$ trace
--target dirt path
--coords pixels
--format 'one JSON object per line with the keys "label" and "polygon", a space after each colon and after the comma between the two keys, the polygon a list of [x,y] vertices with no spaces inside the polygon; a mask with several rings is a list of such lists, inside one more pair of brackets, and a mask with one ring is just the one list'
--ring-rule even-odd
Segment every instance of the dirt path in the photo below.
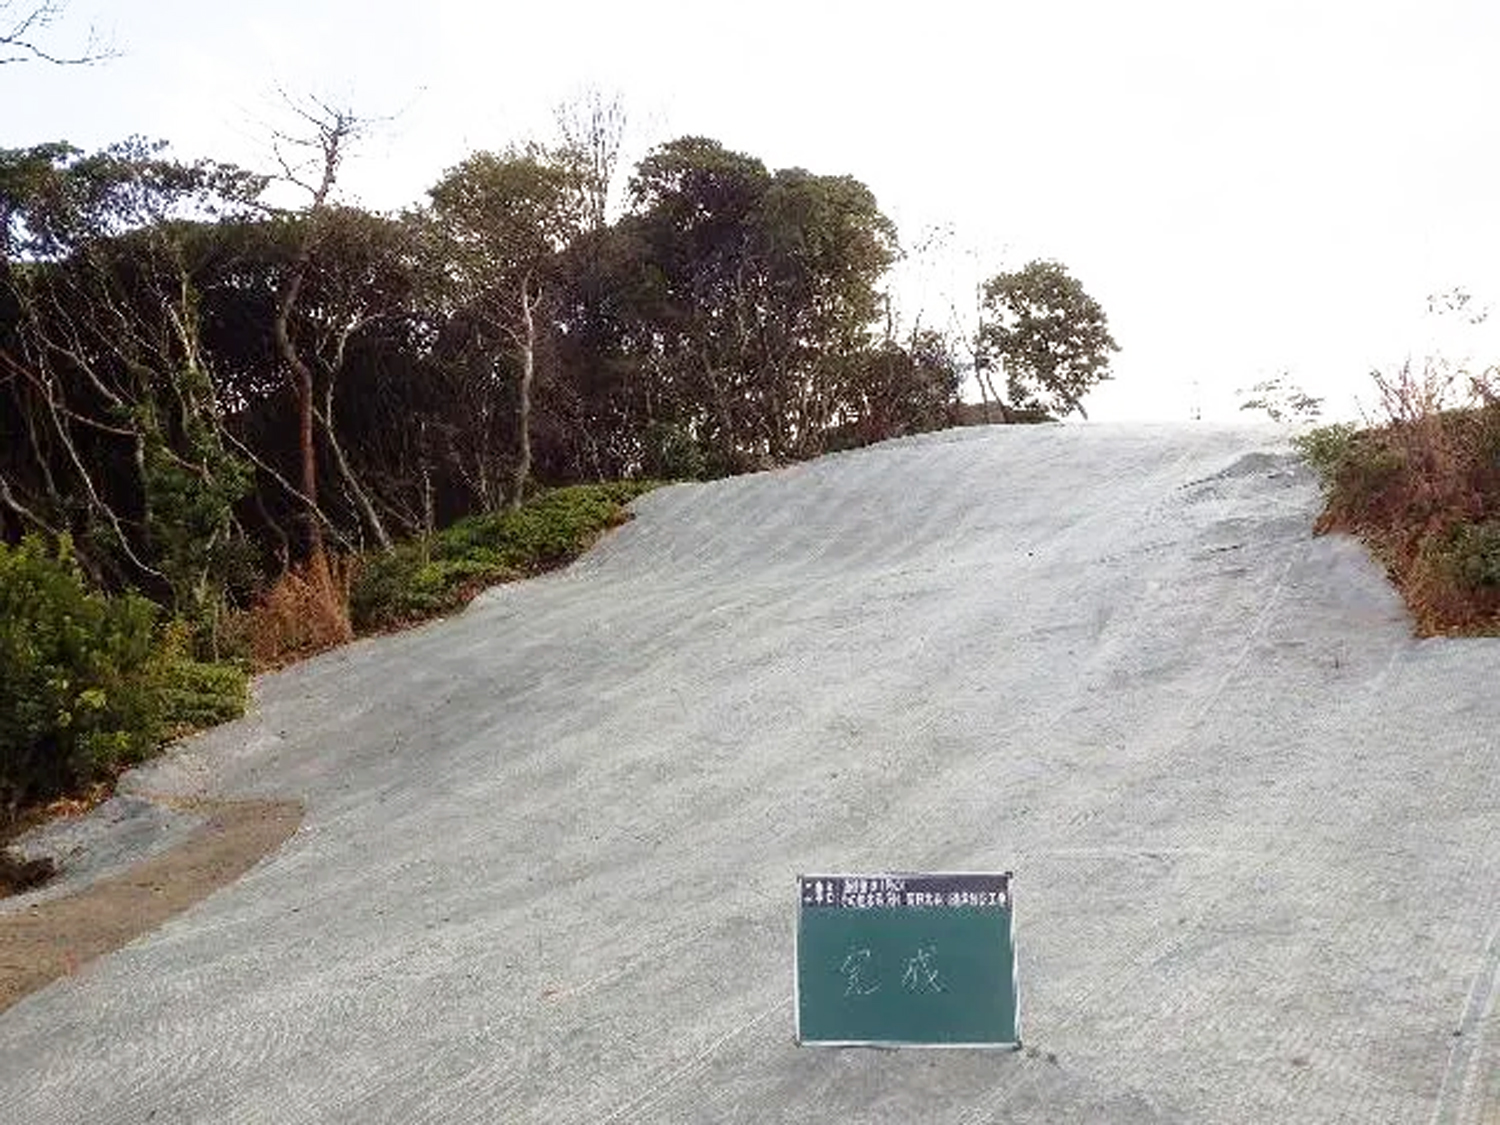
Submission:
{"label": "dirt path", "polygon": [[305,811],[299,801],[194,802],[190,810],[208,815],[207,822],[179,845],[65,897],[37,903],[23,912],[0,916],[0,1011],[64,975],[74,974],[90,962],[133,941],[235,879],[284,842],[297,828]]}

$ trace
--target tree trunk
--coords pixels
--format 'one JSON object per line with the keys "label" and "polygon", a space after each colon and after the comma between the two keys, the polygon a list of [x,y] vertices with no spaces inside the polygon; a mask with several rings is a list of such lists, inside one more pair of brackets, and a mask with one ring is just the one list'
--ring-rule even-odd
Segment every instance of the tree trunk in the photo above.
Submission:
{"label": "tree trunk", "polygon": [[274,336],[278,352],[290,371],[298,410],[298,440],[300,468],[300,490],[306,502],[302,516],[308,553],[312,556],[322,555],[323,547],[322,529],[318,516],[318,489],[314,427],[313,376],[290,337],[289,320],[302,286],[311,259],[312,233],[310,229],[303,239],[293,264],[292,272],[278,302],[273,327]]}
{"label": "tree trunk", "polygon": [[388,554],[394,551],[394,544],[360,482],[350,466],[337,439],[333,423],[333,384],[330,380],[325,397],[325,405],[322,417],[324,431],[340,471],[349,485],[358,507],[374,533],[382,550]]}
{"label": "tree trunk", "polygon": [[976,370],[976,381],[980,389],[983,417],[985,424],[992,424],[993,420],[990,408],[990,400],[986,385],[986,380],[983,372]]}
{"label": "tree trunk", "polygon": [[423,520],[422,529],[424,544],[435,534],[435,499],[432,481],[427,432],[427,423],[425,418],[419,421],[420,468],[422,491]]}
{"label": "tree trunk", "polygon": [[518,414],[518,433],[519,453],[508,504],[509,510],[516,510],[521,504],[526,483],[530,475],[532,455],[529,429],[531,408],[531,394],[535,371],[536,329],[534,314],[535,302],[530,295],[531,279],[529,272],[522,280],[521,301],[524,334],[521,341],[522,370],[519,389]]}
{"label": "tree trunk", "polygon": [[308,213],[308,225],[295,256],[291,273],[277,304],[273,327],[277,349],[291,373],[298,406],[298,431],[301,489],[304,500],[303,520],[308,555],[305,572],[316,593],[314,602],[304,610],[322,619],[311,624],[312,634],[332,644],[349,640],[353,634],[346,600],[337,583],[325,547],[319,508],[314,419],[315,412],[313,374],[290,337],[289,320],[310,265],[317,221],[327,189],[331,187],[333,162],[330,158],[322,190]]}
{"label": "tree trunk", "polygon": [[709,384],[714,407],[721,429],[719,444],[726,461],[726,465],[734,463],[738,458],[738,435],[728,403],[727,396],[711,362],[706,346],[700,342],[699,348],[704,374]]}
{"label": "tree trunk", "polygon": [[[1008,403],[996,392],[990,374],[986,371],[980,374],[982,386],[988,385],[989,394],[1000,409],[1003,423],[1010,424],[1015,420]],[[990,421],[987,409],[986,422]]]}
{"label": "tree trunk", "polygon": [[332,112],[329,121],[316,122],[322,159],[321,179],[316,186],[305,184],[312,197],[304,216],[305,225],[288,276],[277,301],[273,323],[273,331],[278,353],[289,368],[298,405],[298,432],[301,472],[301,490],[305,499],[304,522],[309,553],[315,562],[321,559],[324,546],[319,510],[314,419],[315,408],[313,375],[291,338],[289,322],[309,270],[323,212],[335,182],[344,143],[352,135],[356,122],[352,116],[342,112]]}

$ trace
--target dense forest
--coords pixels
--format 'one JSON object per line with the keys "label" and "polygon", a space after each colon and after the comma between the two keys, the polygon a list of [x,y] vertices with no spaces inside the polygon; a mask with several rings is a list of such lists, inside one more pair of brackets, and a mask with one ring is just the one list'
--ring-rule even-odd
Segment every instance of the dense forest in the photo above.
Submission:
{"label": "dense forest", "polygon": [[[609,222],[607,204],[618,137],[599,113],[567,144],[476,153],[439,177],[422,206],[391,216],[335,204],[333,190],[353,119],[331,114],[312,119],[311,160],[284,177],[306,188],[305,205],[287,210],[263,203],[268,178],[210,161],[182,163],[137,140],[88,156],[62,143],[0,153],[0,535],[12,543],[29,531],[70,535],[82,566],[103,587],[133,586],[190,617],[217,599],[250,597],[260,582],[330,546],[344,553],[426,534],[464,514],[516,506],[533,486],[639,477],[722,476],[951,423],[965,373],[960,343],[929,329],[896,334],[881,281],[899,253],[897,233],[866,186],[850,176],[777,169],[702,137],[660,144],[630,174],[624,212]],[[1112,347],[1096,307],[1095,339],[1083,344],[1095,366],[1012,380],[998,407],[1006,418],[1075,409]]]}

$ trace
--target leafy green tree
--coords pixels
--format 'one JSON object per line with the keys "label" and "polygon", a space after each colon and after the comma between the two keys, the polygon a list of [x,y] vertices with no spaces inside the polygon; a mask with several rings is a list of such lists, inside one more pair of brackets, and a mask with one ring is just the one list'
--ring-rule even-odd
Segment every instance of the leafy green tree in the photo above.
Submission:
{"label": "leafy green tree", "polygon": [[209,160],[186,163],[165,155],[167,144],[134,137],[89,154],[66,142],[51,142],[20,149],[0,149],[0,256],[7,260],[57,260],[82,251],[99,240],[179,220],[208,219],[243,213],[265,188],[266,179],[232,165]]}
{"label": "leafy green tree", "polygon": [[[429,191],[429,250],[435,294],[450,315],[471,324],[469,358],[480,361],[470,374],[478,382],[480,415],[488,414],[498,389],[513,369],[516,401],[515,434],[517,448],[504,501],[509,508],[519,507],[532,467],[531,428],[532,395],[540,352],[557,296],[557,258],[583,227],[588,211],[587,184],[576,163],[535,146],[502,153],[479,152],[451,170]],[[488,451],[476,462],[476,481],[481,500],[494,505]]]}
{"label": "leafy green tree", "polygon": [[977,336],[977,362],[982,374],[998,362],[1005,374],[1009,402],[1004,407],[1008,415],[1017,412],[1042,411],[1060,417],[1075,411],[1086,418],[1081,399],[1097,384],[1109,378],[1110,353],[1120,350],[1109,331],[1105,311],[1059,263],[1037,259],[1020,270],[995,276],[982,286],[981,313]]}
{"label": "leafy green tree", "polygon": [[849,177],[819,176],[797,168],[770,173],[760,161],[702,137],[685,137],[660,146],[641,163],[630,189],[634,207],[625,224],[641,242],[645,268],[637,314],[653,327],[645,336],[658,409],[651,424],[666,422],[698,437],[725,471],[767,455],[777,458],[817,452],[823,432],[841,416],[851,365],[871,341],[871,327],[881,311],[876,285],[895,255],[895,231],[866,186]]}
{"label": "leafy green tree", "polygon": [[852,417],[831,435],[833,446],[861,445],[909,434],[940,428],[949,423],[952,409],[957,402],[964,372],[949,340],[937,331],[916,329],[906,343],[890,338],[879,346],[858,353],[846,391],[846,413]]}
{"label": "leafy green tree", "polygon": [[[335,403],[340,386],[351,383],[369,395],[370,368],[384,359],[380,345],[413,346],[412,322],[418,318],[418,272],[412,262],[419,246],[410,225],[355,208],[330,206],[317,220],[320,230],[304,283],[305,300],[298,305],[290,330],[312,374],[317,398],[312,412],[343,489],[355,511],[355,524],[368,530],[382,550],[389,551],[395,546],[366,475],[382,467],[373,455],[381,427],[405,428],[412,420],[389,412],[373,420],[380,403],[346,393]],[[356,439],[351,443],[340,439],[345,430]]]}
{"label": "leafy green tree", "polygon": [[[318,232],[296,301],[287,318],[287,334],[309,376],[319,492],[315,514],[329,538],[346,551],[369,538],[386,550],[400,528],[415,534],[424,527],[420,433],[425,422],[441,414],[439,387],[426,366],[425,348],[432,326],[422,304],[416,233],[408,222],[334,204],[317,217]],[[287,369],[271,329],[283,285],[312,219],[307,215],[201,225],[183,232],[184,260],[197,293],[204,347],[225,412],[230,444],[256,466],[256,495],[239,513],[258,538],[264,560],[280,559],[282,567],[302,556],[300,526],[308,513],[302,482],[301,397],[288,391]]]}
{"label": "leafy green tree", "polygon": [[873,346],[872,326],[880,319],[883,303],[876,286],[896,256],[896,230],[865,185],[848,176],[817,176],[798,168],[776,172],[757,210],[758,249],[763,281],[760,370],[754,385],[760,402],[771,408],[765,422],[776,454],[806,455],[819,451],[822,433],[846,407],[851,374],[858,369],[858,358]]}
{"label": "leafy green tree", "polygon": [[[642,466],[643,442],[648,429],[659,435],[673,428],[678,411],[661,403],[662,342],[655,336],[655,321],[646,311],[655,307],[661,286],[646,268],[644,246],[634,223],[629,221],[583,233],[559,259],[561,295],[557,306],[559,367],[567,376],[559,382],[553,405],[562,423],[564,442],[552,452],[554,479],[605,480],[622,477]],[[691,435],[681,434],[682,442],[694,444]]]}
{"label": "leafy green tree", "polygon": [[0,397],[8,420],[0,430],[21,440],[0,442],[0,504],[17,530],[74,535],[95,576],[162,588],[178,611],[210,625],[223,591],[221,565],[236,536],[230,508],[249,486],[242,464],[224,443],[223,412],[202,346],[197,292],[186,261],[185,236],[198,219],[243,211],[259,191],[263,181],[233,168],[206,162],[186,164],[163,157],[160,146],[131,141],[88,156],[62,143],[0,153]]}
{"label": "leafy green tree", "polygon": [[653,391],[647,424],[676,426],[713,453],[714,460],[726,468],[753,444],[752,401],[743,372],[754,340],[756,302],[752,274],[753,214],[771,179],[762,161],[701,137],[685,137],[660,145],[642,161],[629,185],[632,210],[624,225],[634,233],[640,247],[643,284],[636,288],[634,313],[644,327],[637,337],[645,347],[640,356]]}

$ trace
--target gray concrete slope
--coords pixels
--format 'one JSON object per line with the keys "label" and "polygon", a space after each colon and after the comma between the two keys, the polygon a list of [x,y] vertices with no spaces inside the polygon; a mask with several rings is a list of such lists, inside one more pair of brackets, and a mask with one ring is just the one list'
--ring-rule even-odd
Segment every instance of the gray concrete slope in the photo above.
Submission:
{"label": "gray concrete slope", "polygon": [[[347,649],[259,682],[254,715],[193,742],[130,780],[135,792],[304,796],[310,809],[301,831],[248,876],[146,938],[0,1015],[0,1119],[17,1122],[1254,1121],[1467,1122],[1496,1120],[1500,893],[1499,645],[1490,641],[1417,641],[1380,572],[1351,541],[1310,537],[1317,487],[1268,429],[1084,426],[971,430],[926,436],[754,477],[666,489],[638,502],[639,518],[566,573],[493,591],[456,619]],[[792,1045],[793,875],[826,870],[1014,869],[1026,1052],[825,1050]]]}

